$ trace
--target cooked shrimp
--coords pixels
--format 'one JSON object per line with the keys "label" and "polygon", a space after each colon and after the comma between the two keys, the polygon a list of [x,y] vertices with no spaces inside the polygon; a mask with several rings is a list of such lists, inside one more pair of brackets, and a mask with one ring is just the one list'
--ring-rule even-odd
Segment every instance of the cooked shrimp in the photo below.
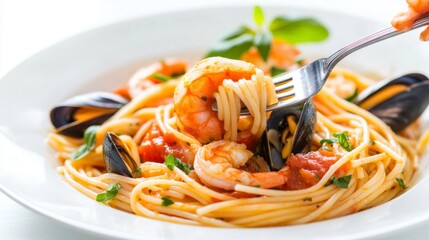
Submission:
{"label": "cooked shrimp", "polygon": [[163,60],[149,65],[138,70],[130,79],[127,86],[128,93],[131,97],[135,97],[137,95],[143,90],[158,83],[163,82],[154,74],[160,74],[165,76],[174,78],[175,76],[184,74],[186,70],[186,62],[183,60],[175,58],[167,58]]}
{"label": "cooked shrimp", "polygon": [[[214,101],[214,95],[225,78],[235,81],[242,79],[250,79],[255,72],[255,68],[252,64],[242,61],[234,60],[218,57],[214,57],[203,60],[198,63],[183,76],[176,89],[174,97],[175,111],[178,118],[180,127],[192,135],[202,143],[207,143],[216,140],[220,140],[225,132],[222,120],[218,119],[217,113],[212,110],[212,101]],[[249,146],[251,142],[257,142],[248,139],[253,137],[249,133],[250,122],[253,118],[250,116],[244,116],[239,119],[238,127],[240,131],[237,136],[238,142],[244,142]]]}
{"label": "cooked shrimp", "polygon": [[[399,31],[406,31],[412,28],[413,23],[418,19],[427,13],[429,13],[429,0],[407,0],[407,2],[409,6],[407,10],[403,12],[402,12],[393,18],[392,22],[391,22],[393,27],[394,27]],[[421,34],[420,36],[421,40],[425,41],[429,41],[429,27],[427,27]]]}
{"label": "cooked shrimp", "polygon": [[286,183],[287,178],[284,176],[283,172],[267,172],[251,173],[240,169],[253,155],[252,151],[247,150],[245,144],[240,144],[226,140],[222,140],[211,143],[200,148],[197,153],[194,162],[194,169],[198,176],[204,184],[214,187],[221,188],[227,190],[234,190],[235,185],[239,183],[244,185],[261,187],[262,188],[271,188],[280,186]]}

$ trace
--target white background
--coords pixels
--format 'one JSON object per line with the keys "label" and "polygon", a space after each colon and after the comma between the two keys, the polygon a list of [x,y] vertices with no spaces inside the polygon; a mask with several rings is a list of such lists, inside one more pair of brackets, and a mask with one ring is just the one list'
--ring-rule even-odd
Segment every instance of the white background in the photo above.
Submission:
{"label": "white background", "polygon": [[[88,30],[114,22],[167,11],[223,4],[239,4],[244,1],[220,0],[215,1],[203,0],[166,0],[138,1],[130,0],[124,1],[104,0],[72,0],[68,1],[60,0],[0,0],[0,76],[7,72],[26,58],[43,49],[66,38]],[[16,203],[0,192],[0,239],[102,239],[94,235],[62,224],[35,213]],[[404,0],[299,0],[303,6],[312,5],[327,9],[334,9],[355,15],[364,16],[384,22],[388,26],[390,20],[393,15],[406,5]],[[425,222],[402,231],[394,232],[385,237],[392,239],[428,239],[424,236],[429,234],[429,223]],[[253,1],[263,6],[269,2],[288,2],[288,0],[274,1]]]}

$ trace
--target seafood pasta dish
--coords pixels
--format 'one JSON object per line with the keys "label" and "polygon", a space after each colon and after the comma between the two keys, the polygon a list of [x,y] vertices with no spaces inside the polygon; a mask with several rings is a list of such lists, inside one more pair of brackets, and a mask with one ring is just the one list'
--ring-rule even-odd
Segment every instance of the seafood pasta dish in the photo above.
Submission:
{"label": "seafood pasta dish", "polygon": [[[299,45],[324,41],[329,37],[329,30],[319,21],[308,17],[296,19],[279,16],[267,22],[261,7],[254,7],[254,26],[241,26],[214,44],[200,61],[191,65],[178,58],[165,58],[143,67],[110,92],[86,92],[57,104],[51,111],[50,116],[55,129],[48,134],[47,142],[53,148],[60,163],[57,171],[69,185],[90,198],[113,208],[148,218],[182,224],[222,227],[262,227],[301,224],[352,214],[384,203],[402,194],[412,186],[413,175],[419,166],[420,157],[429,141],[429,132],[419,129],[419,118],[429,103],[429,78],[421,73],[409,73],[377,81],[346,69],[334,69],[322,90],[305,103],[268,112],[267,107],[294,96],[287,83],[275,84],[273,80],[278,75],[301,67],[309,61],[300,57]],[[247,109],[250,114],[240,115],[241,109]]]}

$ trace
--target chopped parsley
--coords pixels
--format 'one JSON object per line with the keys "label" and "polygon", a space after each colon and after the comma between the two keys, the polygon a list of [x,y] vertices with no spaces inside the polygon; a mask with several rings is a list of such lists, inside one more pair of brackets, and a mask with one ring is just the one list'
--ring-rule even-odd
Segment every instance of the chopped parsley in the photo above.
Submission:
{"label": "chopped parsley", "polygon": [[174,201],[170,199],[167,197],[162,197],[162,199],[161,197],[162,201],[161,205],[166,207],[171,205],[174,204]]}
{"label": "chopped parsley", "polygon": [[322,145],[325,143],[331,144],[336,143],[339,141],[338,139],[334,137],[335,138],[332,138],[322,139],[320,142],[321,146]]}
{"label": "chopped parsley", "polygon": [[170,153],[165,159],[165,165],[171,170],[173,170],[175,166],[179,168],[179,169],[183,171],[187,174],[191,173],[190,172],[191,166],[185,163],[184,163],[179,159],[173,156],[174,155]]}
{"label": "chopped parsley", "polygon": [[325,143],[331,144],[335,143],[339,143],[342,147],[348,151],[351,151],[352,149],[352,148],[348,140],[348,133],[349,132],[345,131],[341,133],[334,134],[332,138],[328,138],[324,139],[321,140],[320,143],[322,145]]}
{"label": "chopped parsley", "polygon": [[395,178],[398,183],[403,190],[405,190],[409,187],[405,185],[407,184],[405,184],[403,179],[401,178]]}
{"label": "chopped parsley", "polygon": [[156,79],[160,81],[161,82],[166,82],[172,79],[171,77],[160,73],[155,73],[151,75],[151,77]]}
{"label": "chopped parsley", "polygon": [[374,140],[370,140],[372,141],[369,141],[369,144],[374,146],[375,144],[376,146],[376,142]]}
{"label": "chopped parsley", "polygon": [[139,167],[140,168],[136,168],[133,172],[136,176],[141,177],[142,171],[143,170]]}
{"label": "chopped parsley", "polygon": [[89,154],[94,148],[95,146],[96,134],[100,126],[96,125],[87,128],[84,133],[84,144],[79,147],[76,151],[72,152],[70,156],[71,160],[78,160]]}
{"label": "chopped parsley", "polygon": [[329,180],[325,186],[328,186],[333,183],[336,186],[342,188],[348,188],[348,186],[352,177],[352,175],[348,175],[346,176],[342,176],[344,177],[337,178],[334,176]]}
{"label": "chopped parsley", "polygon": [[114,199],[118,193],[118,192],[121,187],[122,186],[118,183],[111,183],[106,191],[105,191],[101,193],[96,196],[96,201],[99,202],[104,202],[102,203],[108,202]]}
{"label": "chopped parsley", "polygon": [[357,98],[358,94],[358,89],[356,88],[354,92],[351,96],[345,98],[345,100],[350,101],[348,102],[352,102]]}
{"label": "chopped parsley", "polygon": [[312,198],[311,197],[307,197],[303,199],[304,202],[308,202],[306,201],[311,202],[312,202]]}

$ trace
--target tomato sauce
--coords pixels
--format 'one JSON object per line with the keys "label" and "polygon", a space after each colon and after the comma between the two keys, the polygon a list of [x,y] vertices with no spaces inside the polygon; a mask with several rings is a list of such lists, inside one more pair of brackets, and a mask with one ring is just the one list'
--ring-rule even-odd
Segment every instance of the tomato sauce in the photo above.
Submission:
{"label": "tomato sauce", "polygon": [[[301,154],[291,155],[287,161],[287,166],[283,169],[279,171],[283,173],[287,179],[287,183],[281,187],[286,190],[295,190],[304,189],[312,186],[318,183],[320,179],[324,176],[331,166],[339,160],[339,156],[332,152],[320,150],[319,151],[315,151],[305,154]],[[336,171],[335,174],[337,177],[341,177],[345,175],[349,167],[347,164]]]}
{"label": "tomato sauce", "polygon": [[163,135],[157,124],[153,124],[151,130],[147,133],[138,149],[140,157],[143,162],[155,162],[162,163],[165,161],[165,157],[172,153],[174,157],[178,158],[187,163],[185,157],[185,153],[188,149],[178,142],[174,135],[170,133]]}

